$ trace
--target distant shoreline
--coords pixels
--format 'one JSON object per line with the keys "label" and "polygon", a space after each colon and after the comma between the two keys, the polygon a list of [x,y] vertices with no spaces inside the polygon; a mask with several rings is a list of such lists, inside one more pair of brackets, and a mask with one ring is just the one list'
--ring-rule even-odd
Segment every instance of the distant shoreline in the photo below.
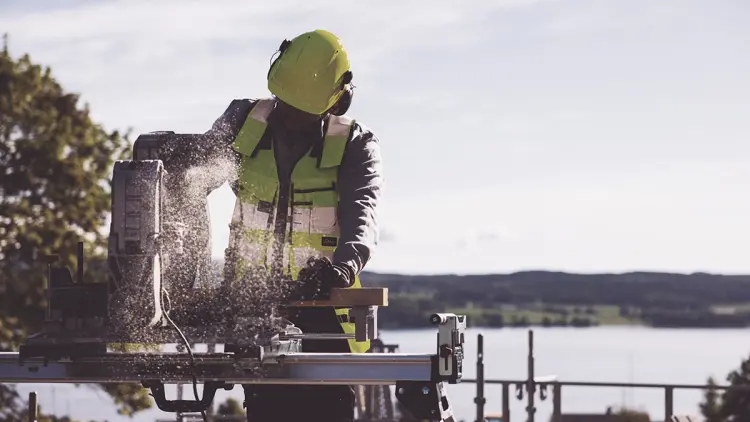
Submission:
{"label": "distant shoreline", "polygon": [[[627,324],[597,324],[586,326],[546,326],[539,324],[534,324],[519,326],[468,326],[472,329],[493,329],[491,330],[524,328],[533,329],[541,328],[550,329],[558,328],[567,329],[589,329],[606,327],[639,328],[637,327],[660,330],[688,330],[692,329],[713,330],[740,329],[750,329],[750,325],[744,326],[733,326],[729,325],[725,326],[655,326],[644,324],[631,323]],[[428,324],[409,326],[400,326],[384,325],[382,319],[383,318],[379,318],[379,329],[385,330],[391,332],[422,330],[428,331],[433,329]]]}
{"label": "distant shoreline", "polygon": [[637,325],[658,328],[739,328],[750,327],[750,276],[721,275],[700,273],[682,274],[637,272],[620,274],[576,274],[542,271],[530,271],[517,273],[462,276],[456,275],[413,276],[389,274],[362,273],[363,285],[389,288],[389,305],[379,311],[382,328],[387,329],[423,327],[431,314],[439,311],[466,314],[471,327],[501,328],[506,327],[584,327],[614,325]]}
{"label": "distant shoreline", "polygon": [[[712,311],[682,311],[625,309],[604,305],[577,306],[546,304],[524,304],[520,305],[503,305],[492,308],[450,308],[441,311],[467,315],[467,326],[474,328],[531,328],[535,327],[552,328],[587,328],[601,326],[640,326],[652,328],[700,328],[709,329],[746,328],[750,327],[750,314],[745,312],[723,313]],[[425,327],[427,318],[392,318],[401,314],[403,310],[391,306],[381,311],[380,326],[385,329],[412,329]]]}

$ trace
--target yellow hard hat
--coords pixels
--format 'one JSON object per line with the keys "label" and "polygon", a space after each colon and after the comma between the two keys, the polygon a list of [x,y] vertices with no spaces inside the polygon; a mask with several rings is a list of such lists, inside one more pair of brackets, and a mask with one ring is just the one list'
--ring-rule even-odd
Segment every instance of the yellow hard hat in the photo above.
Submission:
{"label": "yellow hard hat", "polygon": [[312,114],[321,115],[332,108],[345,94],[346,100],[351,101],[351,91],[347,85],[351,82],[352,76],[347,53],[340,39],[329,31],[320,29],[304,33],[289,41],[284,39],[279,49],[280,54],[270,67],[268,74],[268,89],[276,97],[295,108]]}

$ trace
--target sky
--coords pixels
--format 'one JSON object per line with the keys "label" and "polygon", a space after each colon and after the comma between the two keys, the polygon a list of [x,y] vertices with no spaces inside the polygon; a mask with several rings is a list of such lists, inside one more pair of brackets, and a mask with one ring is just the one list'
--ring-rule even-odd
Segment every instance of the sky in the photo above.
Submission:
{"label": "sky", "polygon": [[[204,132],[235,98],[268,97],[265,78],[271,57],[283,39],[320,27],[338,34],[349,51],[357,89],[350,115],[372,129],[380,141],[386,182],[381,210],[381,241],[366,270],[417,274],[506,272],[535,269],[587,272],[659,271],[749,273],[750,198],[747,194],[750,148],[750,3],[742,0],[491,0],[384,1],[343,5],[340,1],[136,1],[0,0],[0,32],[8,32],[12,55],[30,54],[35,61],[49,66],[66,89],[80,94],[91,107],[93,117],[108,129],[132,130],[133,135],[151,131]],[[226,186],[210,195],[214,257],[223,256],[234,197]]]}

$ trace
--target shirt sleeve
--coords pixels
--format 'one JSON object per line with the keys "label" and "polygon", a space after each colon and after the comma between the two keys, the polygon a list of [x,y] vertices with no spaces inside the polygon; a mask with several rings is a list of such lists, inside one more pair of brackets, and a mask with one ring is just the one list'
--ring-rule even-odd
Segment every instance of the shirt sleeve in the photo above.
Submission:
{"label": "shirt sleeve", "polygon": [[160,148],[161,155],[174,169],[183,170],[198,166],[205,165],[208,161],[229,155],[232,150],[231,143],[242,125],[241,116],[243,110],[247,114],[250,108],[248,100],[234,100],[219,118],[215,120],[211,128],[203,134],[175,134],[167,137],[166,141]]}
{"label": "shirt sleeve", "polygon": [[233,100],[221,116],[216,119],[211,128],[200,137],[202,144],[199,149],[204,160],[214,163],[212,167],[216,171],[211,172],[212,177],[204,175],[210,181],[209,192],[218,189],[225,181],[234,182],[235,174],[233,167],[239,162],[239,157],[232,147],[232,143],[243,124],[245,118],[254,104],[253,100]]}
{"label": "shirt sleeve", "polygon": [[230,145],[236,135],[244,123],[244,119],[247,115],[255,102],[255,100],[243,100],[237,99],[232,101],[223,114],[216,119],[212,126],[204,135],[210,138],[211,142],[223,145]]}
{"label": "shirt sleeve", "polygon": [[379,142],[373,133],[359,125],[355,124],[353,137],[348,146],[339,169],[338,179],[339,195],[338,216],[340,227],[340,238],[332,260],[334,264],[346,264],[357,274],[364,269],[378,243],[379,232],[378,227],[378,204],[380,200],[383,182],[382,165]]}

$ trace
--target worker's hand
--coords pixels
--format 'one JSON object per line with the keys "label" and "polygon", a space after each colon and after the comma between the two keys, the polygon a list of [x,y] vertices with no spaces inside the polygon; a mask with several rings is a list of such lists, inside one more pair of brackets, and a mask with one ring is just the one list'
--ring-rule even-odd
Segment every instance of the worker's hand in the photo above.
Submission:
{"label": "worker's hand", "polygon": [[334,279],[334,287],[345,288],[350,287],[354,282],[355,275],[353,269],[347,265],[343,264],[332,264],[332,267],[335,274],[333,277]]}
{"label": "worker's hand", "polygon": [[298,293],[305,299],[327,299],[330,295],[331,289],[335,287],[340,288],[350,287],[353,283],[354,277],[353,270],[344,264],[332,264],[330,260],[326,257],[320,258],[312,258],[307,262],[307,266],[300,271],[299,278],[300,285]]}

